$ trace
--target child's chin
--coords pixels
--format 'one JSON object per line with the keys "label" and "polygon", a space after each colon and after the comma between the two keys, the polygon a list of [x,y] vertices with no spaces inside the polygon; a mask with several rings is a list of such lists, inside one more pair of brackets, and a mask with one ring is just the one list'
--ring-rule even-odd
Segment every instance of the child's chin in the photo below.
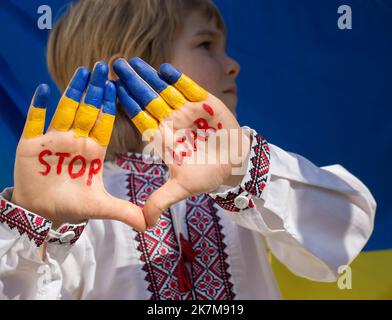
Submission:
{"label": "child's chin", "polygon": [[238,100],[237,95],[229,93],[223,95],[225,96],[221,99],[223,102],[232,113],[236,116],[236,112],[237,102]]}

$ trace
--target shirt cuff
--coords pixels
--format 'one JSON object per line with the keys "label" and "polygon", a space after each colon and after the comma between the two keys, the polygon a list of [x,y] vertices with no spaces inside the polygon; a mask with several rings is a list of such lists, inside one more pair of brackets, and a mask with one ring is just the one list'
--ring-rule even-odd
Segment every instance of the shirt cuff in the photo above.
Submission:
{"label": "shirt cuff", "polygon": [[29,239],[31,241],[35,243],[38,248],[45,242],[48,242],[56,244],[73,244],[79,239],[87,223],[87,222],[79,224],[72,224],[66,223],[62,225],[56,230],[51,229],[52,225],[51,221],[40,216],[14,204],[9,201],[11,199],[13,190],[12,188],[6,188],[0,195],[0,223],[6,225],[11,229],[16,229],[21,236],[25,234]]}
{"label": "shirt cuff", "polygon": [[250,198],[254,196],[258,198],[262,198],[263,192],[269,180],[270,172],[270,151],[267,141],[253,129],[244,126],[243,129],[248,130],[252,140],[250,151],[248,159],[248,163],[245,175],[239,186],[227,190],[221,193],[212,193],[208,195],[221,207],[226,210],[233,212],[237,212],[254,207],[254,201]]}

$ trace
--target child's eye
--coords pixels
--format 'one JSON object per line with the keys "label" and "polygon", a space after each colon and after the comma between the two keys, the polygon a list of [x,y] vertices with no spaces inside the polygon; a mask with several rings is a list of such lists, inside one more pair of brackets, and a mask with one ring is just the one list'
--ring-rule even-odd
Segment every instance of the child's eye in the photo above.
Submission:
{"label": "child's eye", "polygon": [[197,46],[203,48],[207,50],[210,50],[212,43],[211,41],[205,41],[201,43]]}

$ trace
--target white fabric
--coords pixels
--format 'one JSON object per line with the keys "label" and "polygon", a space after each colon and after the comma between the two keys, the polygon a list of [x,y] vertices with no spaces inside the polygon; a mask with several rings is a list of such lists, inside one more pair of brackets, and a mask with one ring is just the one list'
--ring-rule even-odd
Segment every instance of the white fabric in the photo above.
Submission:
{"label": "white fabric", "polygon": [[[271,157],[269,179],[261,199],[253,198],[256,207],[235,213],[222,210],[218,211],[225,236],[224,241],[227,246],[228,262],[236,299],[280,299],[280,293],[269,263],[267,243],[273,254],[291,270],[301,276],[320,281],[336,281],[338,266],[349,264],[359,253],[372,233],[376,203],[369,190],[355,177],[339,165],[319,168],[299,155],[286,152],[270,143]],[[0,224],[0,299],[148,299],[150,294],[134,239],[135,235],[133,229],[119,222],[90,220],[80,239],[73,245],[58,245],[49,243],[45,259],[41,261],[35,244],[24,235],[20,236],[16,230],[10,230],[6,224]],[[104,180],[108,192],[118,197],[127,199],[126,171],[111,163],[105,163]],[[186,237],[184,201],[172,206],[176,233],[183,232]],[[2,192],[5,198],[10,199],[10,192]],[[221,187],[219,193],[229,188]]]}

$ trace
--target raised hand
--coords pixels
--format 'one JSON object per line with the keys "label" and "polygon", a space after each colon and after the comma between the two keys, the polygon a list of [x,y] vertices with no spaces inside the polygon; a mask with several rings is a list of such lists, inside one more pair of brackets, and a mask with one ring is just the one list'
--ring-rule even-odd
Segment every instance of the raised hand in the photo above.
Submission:
{"label": "raised hand", "polygon": [[[154,225],[162,212],[174,203],[195,195],[213,191],[223,184],[232,185],[238,184],[243,176],[233,174],[234,168],[240,166],[249,153],[250,139],[241,129],[234,116],[224,104],[217,98],[203,89],[188,77],[169,64],[162,64],[159,73],[139,58],[135,58],[130,61],[130,65],[123,59],[117,60],[114,64],[114,70],[120,79],[117,83],[117,92],[120,102],[133,122],[147,140],[154,136],[152,144],[154,149],[158,152],[170,169],[170,178],[165,184],[148,198],[143,210],[148,226]],[[151,149],[149,144],[146,149]]]}
{"label": "raised hand", "polygon": [[81,67],[75,73],[59,103],[48,130],[44,134],[45,115],[48,102],[49,90],[48,85],[40,85],[36,91],[30,107],[22,136],[19,142],[16,154],[14,178],[15,187],[12,198],[13,202],[52,221],[55,228],[64,223],[80,223],[89,219],[112,219],[121,221],[141,231],[145,230],[146,225],[143,213],[140,208],[133,204],[113,197],[107,193],[104,187],[102,176],[103,162],[112,131],[116,112],[116,88],[112,82],[107,82],[108,68],[107,64],[103,62],[97,62],[91,76],[87,68]]}

